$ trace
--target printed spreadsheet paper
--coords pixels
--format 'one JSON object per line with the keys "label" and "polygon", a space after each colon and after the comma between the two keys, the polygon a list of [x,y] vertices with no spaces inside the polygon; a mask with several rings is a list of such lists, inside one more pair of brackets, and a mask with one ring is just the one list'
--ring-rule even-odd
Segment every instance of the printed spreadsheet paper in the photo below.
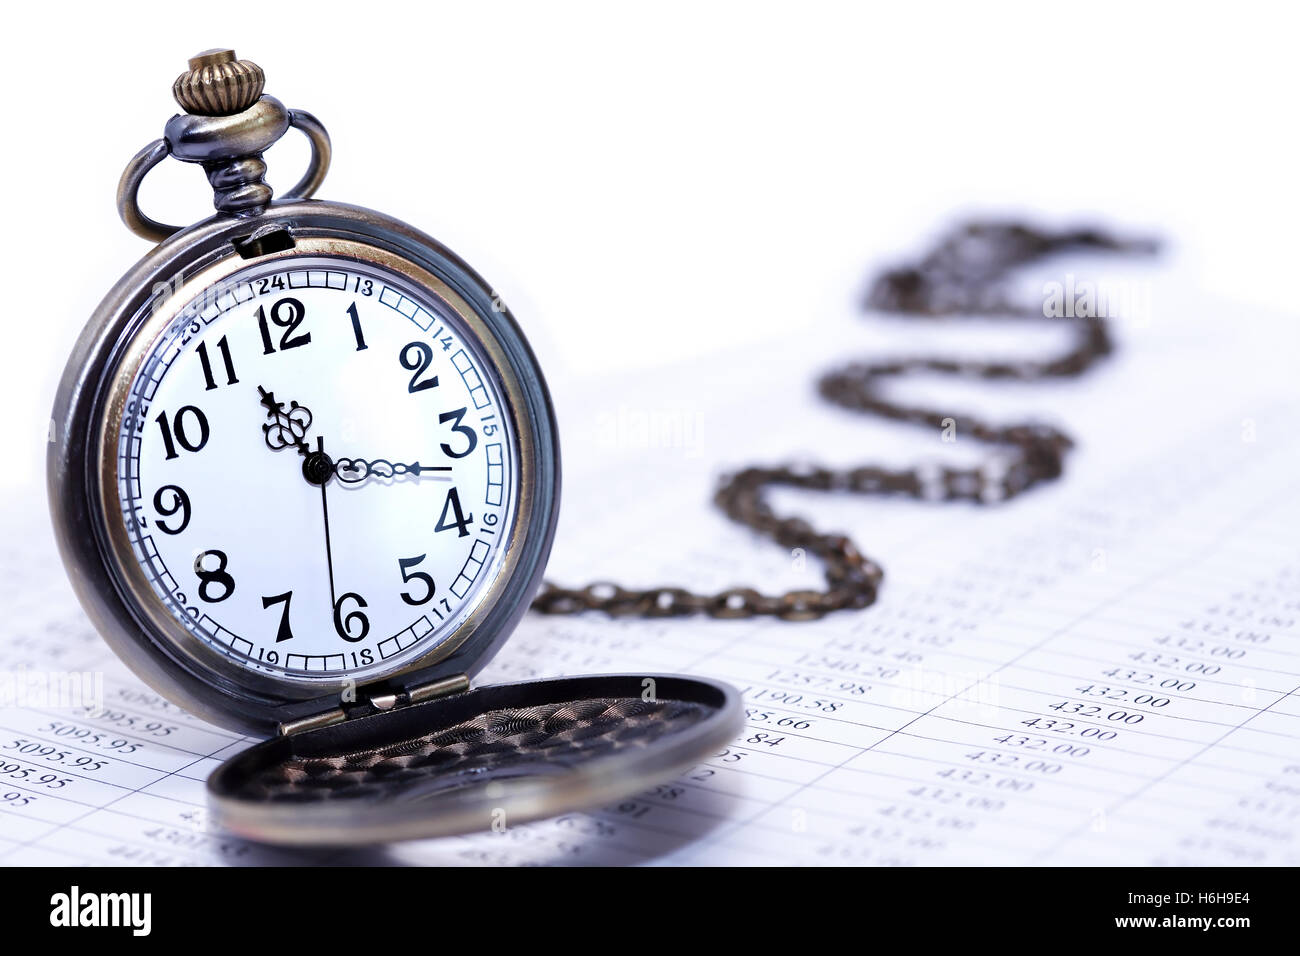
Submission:
{"label": "printed spreadsheet paper", "polygon": [[[733,744],[674,779],[605,809],[463,837],[352,851],[288,851],[249,844],[214,829],[205,810],[204,779],[220,762],[252,742],[193,719],[134,679],[91,630],[63,578],[35,491],[6,524],[0,567],[4,672],[103,672],[103,713],[13,703],[0,709],[0,860],[7,864],[799,864],[1296,865],[1300,860],[1300,456],[1297,452],[1294,321],[1201,301],[1167,274],[1148,277],[1149,314],[1116,330],[1124,348],[1103,370],[1081,382],[987,390],[901,382],[900,392],[950,395],[954,406],[1019,420],[1032,408],[1079,439],[1064,480],[1005,506],[987,508],[779,493],[775,504],[852,535],[888,572],[878,605],[811,623],[529,617],[476,683],[598,672],[691,673],[726,679],[745,692],[748,724]],[[816,563],[772,546],[713,513],[707,499],[720,467],[803,457],[835,464],[979,455],[980,448],[850,416],[817,404],[810,375],[848,354],[946,347],[954,342],[845,320],[777,347],[646,376],[556,389],[565,434],[566,495],[551,575],[562,583],[601,579],[710,588],[752,583],[771,591],[817,583]],[[971,330],[968,348],[976,355],[999,333]],[[1052,339],[1003,344],[1040,352]]]}

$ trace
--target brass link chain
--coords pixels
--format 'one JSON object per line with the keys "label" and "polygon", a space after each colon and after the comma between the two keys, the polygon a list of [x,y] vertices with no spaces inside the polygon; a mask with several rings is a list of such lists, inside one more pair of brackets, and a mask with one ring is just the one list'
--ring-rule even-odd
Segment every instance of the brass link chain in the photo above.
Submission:
{"label": "brass link chain", "polygon": [[[836,470],[814,465],[750,466],[722,478],[713,501],[728,517],[788,549],[800,549],[822,561],[826,582],[825,590],[795,590],[768,596],[753,588],[737,587],[714,594],[698,594],[679,587],[628,588],[604,581],[571,590],[545,582],[531,607],[550,615],[600,611],[610,615],[654,618],[704,614],[718,619],[769,615],[788,620],[813,620],[834,611],[865,608],[875,602],[884,571],[845,535],[818,531],[802,518],[776,514],[766,499],[766,489],[777,486],[866,495],[900,495],[928,501],[968,501],[985,505],[1014,498],[1036,485],[1059,478],[1072,439],[1052,427],[1033,424],[998,426],[971,416],[895,403],[879,395],[881,382],[922,371],[974,379],[1027,381],[1079,376],[1112,351],[1113,345],[1105,318],[1098,316],[1074,319],[1075,339],[1069,351],[1045,361],[977,361],[924,357],[853,363],[824,374],[818,384],[820,395],[834,405],[886,418],[941,428],[950,422],[979,441],[1002,447],[1004,453],[975,468],[933,466],[894,470],[870,465]],[[1085,251],[1152,253],[1157,248],[1153,240],[1125,240],[1095,228],[1051,231],[1011,222],[973,222],[949,233],[918,263],[884,271],[873,281],[864,307],[909,318],[932,319],[962,316],[1048,322],[1043,310],[1008,299],[1005,284],[1014,270],[1054,254]]]}

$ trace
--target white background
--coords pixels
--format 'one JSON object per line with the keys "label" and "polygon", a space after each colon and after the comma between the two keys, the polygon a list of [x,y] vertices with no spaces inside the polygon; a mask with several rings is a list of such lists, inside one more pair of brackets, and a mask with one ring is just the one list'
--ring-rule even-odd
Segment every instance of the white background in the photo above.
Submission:
{"label": "white background", "polygon": [[[40,4],[10,11],[4,56],[5,346],[0,352],[2,488],[26,490],[41,480],[48,409],[67,351],[104,291],[149,247],[119,223],[112,204],[120,170],[176,110],[169,87],[192,53],[222,44],[265,67],[268,93],[317,115],[333,134],[336,162],[319,196],[370,206],[405,219],[448,243],[493,282],[525,327],[557,392],[583,377],[715,353],[724,364],[734,345],[807,335],[821,317],[852,315],[866,268],[915,249],[954,212],[1032,210],[1054,222],[1082,214],[1164,232],[1208,292],[1293,311],[1297,216],[1294,19],[1279,6],[952,4],[562,3],[274,3],[243,7],[136,2],[110,5]],[[210,214],[210,191],[199,169],[169,161],[142,192],[148,212],[186,224]],[[272,183],[284,189],[298,177],[307,149],[293,134],[269,154]]]}

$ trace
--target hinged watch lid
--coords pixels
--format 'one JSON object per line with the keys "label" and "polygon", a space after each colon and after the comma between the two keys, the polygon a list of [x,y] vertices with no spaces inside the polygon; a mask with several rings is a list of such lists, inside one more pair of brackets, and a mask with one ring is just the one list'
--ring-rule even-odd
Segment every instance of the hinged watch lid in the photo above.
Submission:
{"label": "hinged watch lid", "polygon": [[600,675],[496,685],[269,739],[227,760],[208,779],[209,796],[219,823],[238,835],[268,843],[304,845],[356,845],[490,831],[562,813],[591,809],[635,794],[682,771],[725,747],[743,725],[740,694],[724,683],[693,677],[662,675]]}

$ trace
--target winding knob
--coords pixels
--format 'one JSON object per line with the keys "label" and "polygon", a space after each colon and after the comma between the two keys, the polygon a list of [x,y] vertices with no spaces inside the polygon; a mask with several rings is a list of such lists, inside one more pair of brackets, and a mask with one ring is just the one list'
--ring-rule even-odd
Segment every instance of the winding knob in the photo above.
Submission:
{"label": "winding knob", "polygon": [[266,78],[261,68],[250,60],[238,60],[232,49],[214,49],[199,54],[189,60],[189,69],[175,80],[173,87],[174,98],[190,114],[213,116],[234,115],[247,109],[257,102],[263,91]]}

